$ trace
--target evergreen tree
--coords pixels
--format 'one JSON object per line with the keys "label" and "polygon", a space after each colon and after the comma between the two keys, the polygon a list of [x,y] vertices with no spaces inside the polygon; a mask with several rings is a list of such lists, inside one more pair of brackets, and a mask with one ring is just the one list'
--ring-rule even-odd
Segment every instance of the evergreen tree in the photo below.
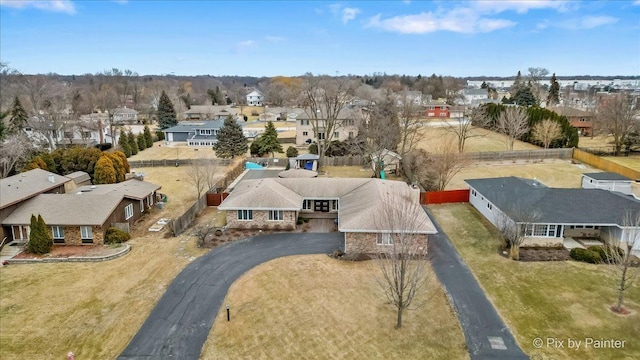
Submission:
{"label": "evergreen tree", "polygon": [[149,127],[147,126],[149,125],[145,125],[144,130],[144,136],[146,144],[146,148],[150,148],[153,147],[153,138]]}
{"label": "evergreen tree", "polygon": [[43,218],[39,214],[38,217],[32,214],[30,221],[30,230],[29,241],[27,247],[28,252],[36,254],[42,254],[49,253],[53,245],[53,241],[52,236],[49,232]]}
{"label": "evergreen tree", "polygon": [[[108,152],[103,153],[101,157],[107,156],[111,162],[113,166],[115,172],[116,178],[116,183],[124,181],[126,177],[126,173],[128,173],[128,163],[126,161],[126,157],[122,157],[117,154],[123,154],[117,151],[112,153],[106,153]],[[126,162],[126,166],[125,163]]]}
{"label": "evergreen tree", "polygon": [[159,100],[157,112],[158,124],[161,129],[165,129],[177,125],[177,119],[176,114],[173,103],[172,103],[167,94],[163,91]]}
{"label": "evergreen tree", "polygon": [[489,88],[488,84],[484,81],[483,82],[480,87],[480,88],[484,89],[488,89]]}
{"label": "evergreen tree", "polygon": [[138,149],[140,151],[142,151],[147,148],[146,141],[144,134],[138,134],[136,138]]}
{"label": "evergreen tree", "polygon": [[131,154],[134,155],[136,155],[139,151],[139,150],[135,135],[131,132],[133,131],[129,131],[127,135],[128,142],[131,150]]}
{"label": "evergreen tree", "polygon": [[17,133],[21,131],[25,126],[28,120],[28,116],[20,101],[18,97],[16,96],[13,101],[9,116],[10,116],[9,127],[9,133]]}
{"label": "evergreen tree", "polygon": [[298,155],[298,151],[295,147],[291,146],[289,146],[286,151],[286,153],[287,157],[291,158],[292,157],[297,157]]}
{"label": "evergreen tree", "polygon": [[208,88],[207,93],[211,99],[211,104],[214,105],[219,105],[226,104],[226,102],[225,98],[220,89],[217,85],[214,91],[214,89],[209,89]]}
{"label": "evergreen tree", "polygon": [[554,105],[559,104],[559,95],[560,87],[555,74],[554,72],[553,74],[550,81],[551,83],[551,87],[550,85],[547,101],[547,106],[551,106]]}
{"label": "evergreen tree", "polygon": [[9,114],[9,112],[7,111],[5,112],[0,112],[0,141],[3,141],[5,138],[7,134],[7,128],[5,125],[5,118],[7,118]]}
{"label": "evergreen tree", "polygon": [[517,75],[511,88],[511,93],[514,94],[516,93],[525,86],[522,78],[521,71],[518,71]]}
{"label": "evergreen tree", "polygon": [[117,179],[117,174],[112,161],[108,156],[101,156],[96,165],[94,175],[94,179],[93,183],[97,185],[100,184],[112,184],[116,183]]}
{"label": "evergreen tree", "polygon": [[530,87],[524,87],[519,90],[516,93],[511,99],[512,103],[516,104],[520,106],[533,106],[537,104],[536,99]]}
{"label": "evergreen tree", "polygon": [[118,143],[120,150],[124,153],[127,158],[131,156],[132,155],[132,151],[129,142],[128,136],[127,134],[122,132],[120,135]]}
{"label": "evergreen tree", "polygon": [[236,156],[241,156],[246,154],[248,148],[246,137],[243,135],[241,126],[229,115],[225,120],[223,126],[219,131],[217,136],[218,140],[213,147],[217,157],[224,158],[233,158]]}
{"label": "evergreen tree", "polygon": [[260,150],[259,152],[264,154],[271,153],[273,158],[275,152],[283,153],[282,147],[277,138],[277,132],[275,127],[270,120],[265,127],[265,132],[260,135],[256,140],[256,144],[257,143]]}

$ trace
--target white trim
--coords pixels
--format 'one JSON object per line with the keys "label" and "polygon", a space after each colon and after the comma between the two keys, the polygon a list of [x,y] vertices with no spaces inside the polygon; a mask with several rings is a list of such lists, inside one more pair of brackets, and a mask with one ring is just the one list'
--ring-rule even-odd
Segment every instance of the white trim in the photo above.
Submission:
{"label": "white trim", "polygon": [[133,209],[133,204],[129,204],[127,205],[126,205],[124,210],[125,212],[125,220],[129,220],[132,216],[133,217],[134,210]]}

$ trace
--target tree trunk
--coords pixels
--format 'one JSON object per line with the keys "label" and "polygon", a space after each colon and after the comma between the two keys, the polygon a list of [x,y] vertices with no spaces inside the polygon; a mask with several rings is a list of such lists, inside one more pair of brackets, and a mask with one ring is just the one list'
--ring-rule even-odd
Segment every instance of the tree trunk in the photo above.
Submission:
{"label": "tree trunk", "polygon": [[510,258],[513,260],[519,260],[519,246],[512,244],[510,250]]}
{"label": "tree trunk", "polygon": [[624,295],[625,285],[626,279],[627,265],[625,264],[623,269],[619,290],[618,299],[616,307],[616,312],[621,312]]}
{"label": "tree trunk", "polygon": [[398,306],[397,315],[397,322],[395,328],[397,329],[401,328],[402,324],[402,319],[403,311],[402,307]]}

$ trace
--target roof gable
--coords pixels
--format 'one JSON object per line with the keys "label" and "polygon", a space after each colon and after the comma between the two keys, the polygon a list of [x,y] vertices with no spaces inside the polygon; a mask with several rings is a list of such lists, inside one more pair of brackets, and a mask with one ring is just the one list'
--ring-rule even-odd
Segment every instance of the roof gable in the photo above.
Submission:
{"label": "roof gable", "polygon": [[69,178],[40,169],[34,169],[26,172],[2,179],[0,179],[0,208],[4,208],[37,195],[56,188],[70,181]]}

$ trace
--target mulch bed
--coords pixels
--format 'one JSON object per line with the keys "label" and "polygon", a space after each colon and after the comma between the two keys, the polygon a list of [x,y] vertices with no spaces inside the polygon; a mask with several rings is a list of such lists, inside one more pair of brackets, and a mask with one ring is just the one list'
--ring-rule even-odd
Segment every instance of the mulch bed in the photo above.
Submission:
{"label": "mulch bed", "polygon": [[13,257],[13,259],[33,259],[56,258],[83,257],[108,256],[121,250],[120,248],[116,248],[99,245],[87,245],[83,246],[69,245],[60,245],[56,246],[54,245],[50,253],[42,255],[32,254],[25,251],[22,252]]}
{"label": "mulch bed", "polygon": [[520,256],[520,261],[563,261],[570,260],[570,251],[564,248],[560,249],[552,248],[520,248],[519,252]]}

